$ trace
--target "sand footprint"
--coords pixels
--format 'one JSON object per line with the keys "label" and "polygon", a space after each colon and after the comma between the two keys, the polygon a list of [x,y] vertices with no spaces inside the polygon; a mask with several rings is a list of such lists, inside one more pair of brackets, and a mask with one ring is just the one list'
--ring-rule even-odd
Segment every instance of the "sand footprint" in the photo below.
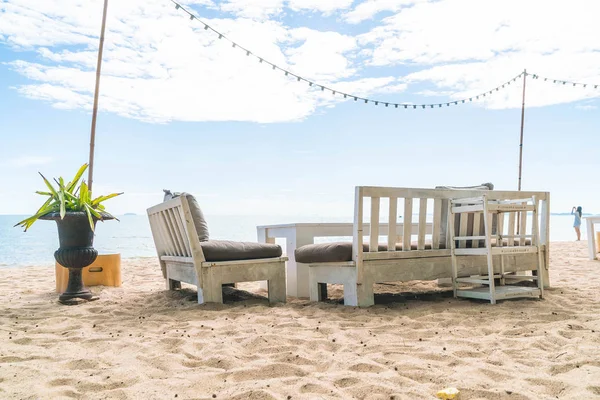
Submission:
{"label": "sand footprint", "polygon": [[336,386],[342,388],[346,388],[357,384],[361,381],[360,380],[356,378],[341,378],[343,379],[336,380],[334,383]]}
{"label": "sand footprint", "polygon": [[232,400],[276,400],[276,397],[272,396],[272,395],[265,391],[259,390],[249,391],[245,392],[229,397]]}
{"label": "sand footprint", "polygon": [[357,372],[361,372],[376,373],[384,371],[385,370],[381,367],[377,365],[364,363],[361,363],[353,365],[347,369],[351,371]]}
{"label": "sand footprint", "polygon": [[236,381],[258,380],[262,380],[285,377],[294,376],[302,377],[308,375],[308,373],[301,369],[290,365],[282,364],[272,364],[267,366],[236,371],[232,372],[232,379]]}

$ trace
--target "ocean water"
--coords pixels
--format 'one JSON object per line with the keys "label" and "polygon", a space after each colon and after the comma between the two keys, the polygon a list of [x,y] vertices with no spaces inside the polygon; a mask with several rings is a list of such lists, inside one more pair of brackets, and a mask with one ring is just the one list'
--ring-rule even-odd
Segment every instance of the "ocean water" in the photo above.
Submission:
{"label": "ocean water", "polygon": [[[53,252],[59,247],[56,226],[54,221],[38,221],[26,232],[12,226],[27,216],[0,215],[0,268],[34,265],[46,265],[50,266],[54,264]],[[156,255],[147,215],[125,215],[118,217],[121,221],[109,221],[97,224],[94,246],[101,253],[121,253],[122,258],[143,257],[151,257]],[[351,215],[347,218],[262,216],[213,216],[207,215],[206,219],[209,226],[211,238],[244,241],[257,241],[256,226],[263,225],[302,222],[348,222],[352,220]],[[572,227],[573,217],[569,215],[551,215],[550,224],[550,241],[566,241],[575,240],[575,233]],[[317,242],[337,240],[342,238],[317,238]],[[582,231],[582,240],[586,240],[585,222]],[[283,242],[277,242],[284,247]]]}

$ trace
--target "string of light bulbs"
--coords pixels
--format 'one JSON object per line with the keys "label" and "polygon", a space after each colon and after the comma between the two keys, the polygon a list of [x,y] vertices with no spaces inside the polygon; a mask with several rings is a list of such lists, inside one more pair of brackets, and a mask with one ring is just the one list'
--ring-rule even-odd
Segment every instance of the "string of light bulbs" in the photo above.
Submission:
{"label": "string of light bulbs", "polygon": [[540,80],[540,79],[546,82],[557,84],[567,85],[574,87],[581,86],[579,87],[585,88],[589,86],[591,88],[598,89],[600,85],[600,84],[592,84],[577,82],[570,81],[566,80],[549,78],[540,76],[541,75],[527,73],[529,74],[526,74],[532,77],[531,78],[536,80]]}
{"label": "string of light bulbs", "polygon": [[270,66],[272,70],[282,72],[288,77],[293,78],[299,82],[305,82],[311,87],[318,88],[324,92],[330,92],[334,95],[342,96],[346,99],[352,99],[357,102],[372,103],[377,106],[381,104],[387,107],[410,109],[416,109],[439,108],[462,104],[479,100],[503,89],[515,82],[520,78],[530,76],[534,79],[542,79],[547,82],[560,83],[564,85],[570,84],[574,87],[579,85],[585,88],[589,86],[597,90],[599,85],[588,84],[555,79],[545,78],[535,74],[528,73],[524,71],[511,79],[491,89],[474,96],[448,102],[424,104],[400,103],[379,100],[363,97],[334,89],[328,86],[303,77],[275,64],[256,54],[250,50],[231,39],[202,20],[175,0],[169,0],[174,4],[177,10],[181,10],[187,14],[190,20],[198,22],[203,25],[204,30],[211,31],[218,36],[218,39],[230,42],[233,48],[245,52],[246,56],[255,58],[260,63]]}

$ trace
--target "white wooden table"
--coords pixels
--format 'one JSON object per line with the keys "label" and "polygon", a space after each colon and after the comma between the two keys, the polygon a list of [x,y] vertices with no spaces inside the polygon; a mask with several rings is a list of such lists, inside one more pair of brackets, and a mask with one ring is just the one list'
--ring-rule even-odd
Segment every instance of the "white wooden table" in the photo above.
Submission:
{"label": "white wooden table", "polygon": [[583,217],[586,221],[586,230],[588,242],[589,257],[590,261],[596,259],[596,239],[594,227],[596,223],[600,224],[600,215],[595,215],[597,216]]}
{"label": "white wooden table", "polygon": [[[288,258],[286,270],[287,274],[287,295],[294,297],[309,297],[309,292],[308,267],[305,265],[297,265],[294,252],[295,249],[308,244],[313,244],[316,237],[352,237],[353,233],[353,223],[292,223],[289,224],[257,226],[257,230],[258,242],[265,243],[275,243],[276,238],[286,238],[286,254]],[[382,224],[379,224],[379,231],[380,235],[388,235],[388,224]],[[403,233],[404,224],[398,223],[396,226],[397,233],[400,237]],[[412,223],[412,235],[418,235],[418,223]],[[427,224],[426,234],[432,234],[432,223]],[[367,223],[363,229],[365,230],[364,235],[367,236],[370,231],[370,227]]]}

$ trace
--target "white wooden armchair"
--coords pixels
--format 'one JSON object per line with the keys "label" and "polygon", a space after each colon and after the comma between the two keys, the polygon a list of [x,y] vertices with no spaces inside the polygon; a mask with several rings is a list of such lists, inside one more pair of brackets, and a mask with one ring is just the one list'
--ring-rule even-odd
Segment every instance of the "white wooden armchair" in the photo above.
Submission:
{"label": "white wooden armchair", "polygon": [[[253,243],[214,241],[200,242],[187,196],[182,195],[150,208],[147,211],[154,241],[167,289],[174,290],[181,287],[181,282],[197,285],[198,291],[198,303],[212,302],[223,303],[222,284],[253,281],[268,281],[268,297],[270,303],[286,301],[285,257],[239,259],[244,256],[244,245],[249,245],[255,249],[262,250]],[[211,261],[211,257],[205,257],[204,246],[215,254],[214,244],[220,245],[218,261]],[[227,260],[227,250],[239,243],[241,250],[231,256],[231,260]],[[277,254],[281,255],[280,247]],[[258,254],[255,250],[254,257]]]}

